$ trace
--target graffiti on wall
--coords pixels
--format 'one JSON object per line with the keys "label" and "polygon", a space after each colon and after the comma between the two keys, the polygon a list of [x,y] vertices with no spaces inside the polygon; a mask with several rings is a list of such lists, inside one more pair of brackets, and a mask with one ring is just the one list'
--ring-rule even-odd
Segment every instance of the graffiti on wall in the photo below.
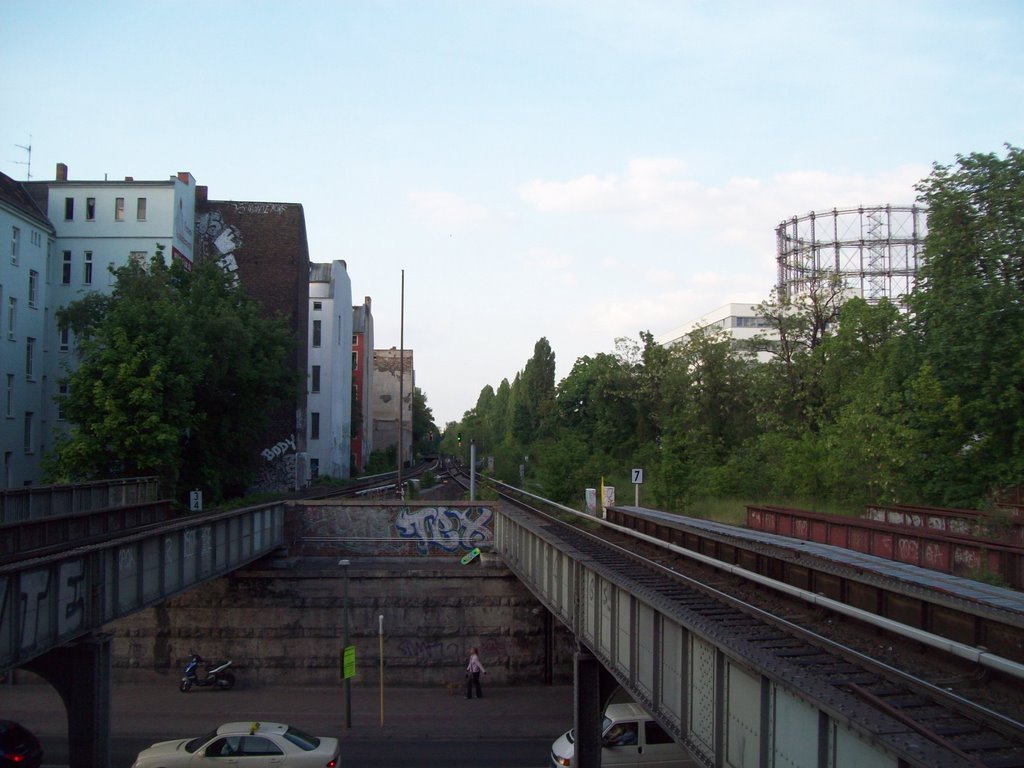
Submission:
{"label": "graffiti on wall", "polygon": [[268,461],[274,461],[290,451],[293,452],[297,450],[294,432],[293,434],[284,439],[280,440],[272,446],[261,451],[261,456]]}
{"label": "graffiti on wall", "polygon": [[356,506],[312,505],[303,507],[294,523],[295,540],[291,543],[310,556],[340,553],[384,556],[439,555],[469,551],[476,547],[490,545],[493,540],[493,511],[487,507],[403,507],[369,504]]}
{"label": "graffiti on wall", "polygon": [[469,549],[491,542],[492,534],[488,526],[492,518],[492,510],[485,508],[473,508],[455,509],[447,507],[431,507],[427,508],[403,508],[395,520],[395,527],[402,538],[414,540],[421,554],[425,554],[433,547],[449,553]]}
{"label": "graffiti on wall", "polygon": [[235,252],[241,248],[243,242],[242,233],[237,226],[225,222],[220,212],[203,213],[197,219],[197,231],[200,237],[200,252],[209,257],[216,259],[217,263],[224,271],[232,276],[234,284],[238,284],[238,267]]}
{"label": "graffiti on wall", "polygon": [[[78,559],[61,562],[56,568],[23,572],[18,579],[0,578],[0,626],[5,636],[9,636],[11,622],[17,620],[20,625],[19,648],[26,650],[66,637],[85,626],[85,613],[86,577],[84,560]],[[56,615],[56,626],[51,626],[50,615]]]}

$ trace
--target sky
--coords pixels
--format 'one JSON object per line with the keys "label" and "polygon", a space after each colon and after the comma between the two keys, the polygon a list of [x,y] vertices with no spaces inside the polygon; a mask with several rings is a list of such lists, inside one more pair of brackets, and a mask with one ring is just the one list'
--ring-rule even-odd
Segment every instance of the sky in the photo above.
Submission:
{"label": "sky", "polygon": [[1017,0],[811,2],[603,0],[466,0],[342,1],[178,0],[112,1],[0,0],[0,172],[25,180],[30,144],[32,179],[52,179],[57,162],[65,162],[72,180],[120,179],[159,180],[189,170],[212,199],[300,203],[304,208],[311,262],[346,261],[356,305],[371,297],[376,347],[413,349],[416,378],[439,425],[462,418],[485,386],[513,380],[544,336],[555,353],[559,381],[581,356],[615,351],[616,339],[663,334],[730,302],[757,303],[768,298],[776,278],[775,228],[782,220],[836,207],[915,203],[917,185],[934,167],[973,152],[1000,153],[1024,140],[1024,3]]}

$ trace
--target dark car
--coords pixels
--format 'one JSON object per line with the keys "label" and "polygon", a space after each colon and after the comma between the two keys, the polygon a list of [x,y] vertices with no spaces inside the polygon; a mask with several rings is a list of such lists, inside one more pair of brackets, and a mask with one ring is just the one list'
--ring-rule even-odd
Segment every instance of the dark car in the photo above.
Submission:
{"label": "dark car", "polygon": [[9,720],[0,720],[0,768],[39,768],[43,758],[43,751],[39,740],[29,731],[17,723]]}

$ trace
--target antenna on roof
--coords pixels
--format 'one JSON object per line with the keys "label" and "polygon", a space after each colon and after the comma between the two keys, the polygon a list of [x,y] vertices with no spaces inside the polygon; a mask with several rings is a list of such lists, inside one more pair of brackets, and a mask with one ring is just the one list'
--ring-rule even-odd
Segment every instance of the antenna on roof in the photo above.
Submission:
{"label": "antenna on roof", "polygon": [[31,133],[28,146],[15,144],[15,146],[26,151],[27,153],[27,161],[11,161],[17,164],[27,165],[27,181],[31,181],[32,178],[31,173]]}

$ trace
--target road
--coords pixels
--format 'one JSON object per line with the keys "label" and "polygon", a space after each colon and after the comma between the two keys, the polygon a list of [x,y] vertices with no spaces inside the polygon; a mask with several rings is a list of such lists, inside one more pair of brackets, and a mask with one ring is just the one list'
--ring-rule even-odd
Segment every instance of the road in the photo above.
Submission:
{"label": "road", "polygon": [[[157,740],[200,735],[220,723],[233,720],[286,722],[314,734],[341,738],[343,765],[420,767],[451,766],[455,768],[484,765],[500,768],[543,768],[548,764],[551,742],[571,726],[573,707],[571,686],[485,687],[483,699],[466,701],[460,692],[441,687],[388,689],[373,688],[353,686],[351,729],[346,729],[342,686],[248,686],[243,682],[229,693],[200,688],[183,695],[177,690],[175,677],[141,672],[133,683],[114,683],[112,701],[111,768],[128,768],[137,753]],[[66,720],[62,702],[53,689],[24,672],[18,672],[18,684],[0,684],[0,717],[18,720],[39,736],[45,745],[47,766],[67,766]]]}

